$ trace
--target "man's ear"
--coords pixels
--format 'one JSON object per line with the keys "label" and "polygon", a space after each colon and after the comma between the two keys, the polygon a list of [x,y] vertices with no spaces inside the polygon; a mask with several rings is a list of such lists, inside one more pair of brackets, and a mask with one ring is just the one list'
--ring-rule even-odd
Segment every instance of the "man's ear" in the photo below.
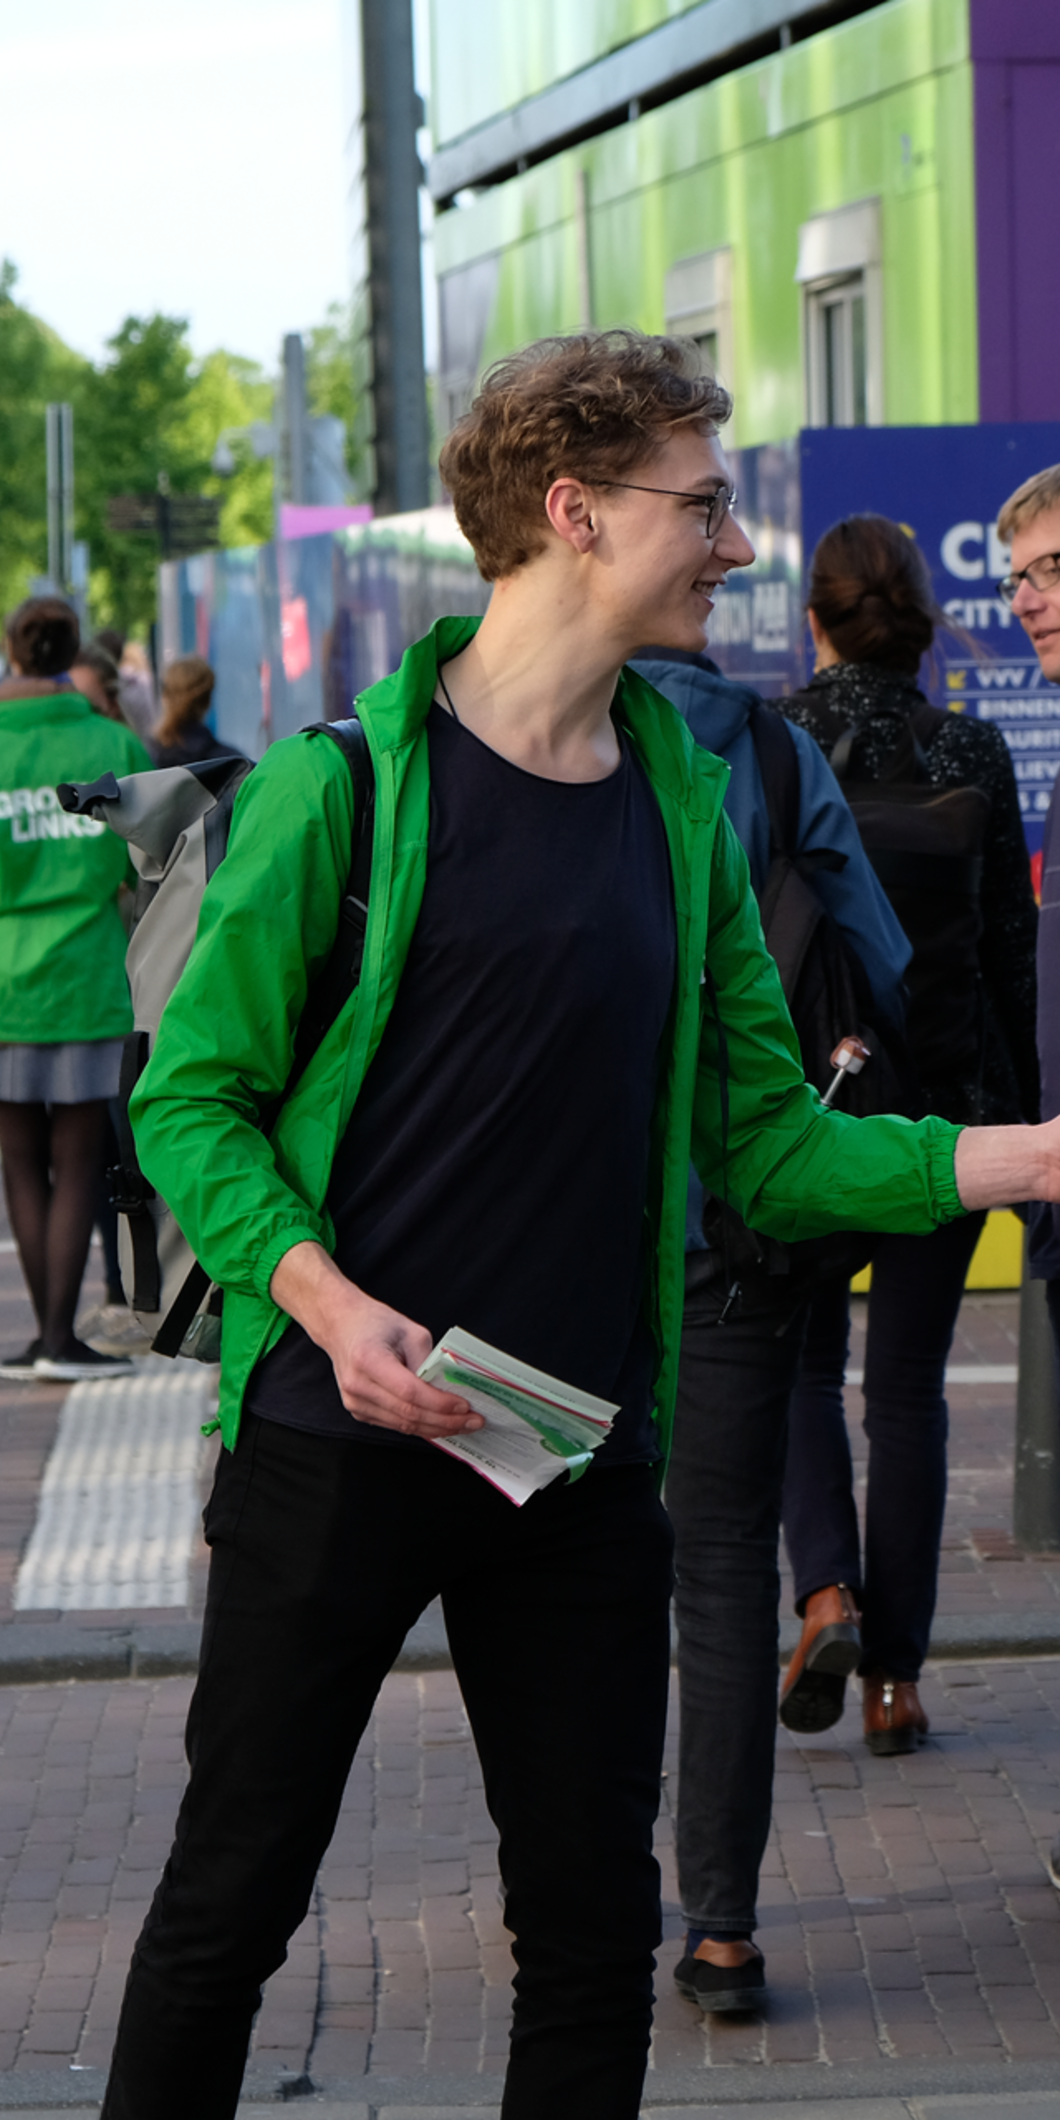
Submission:
{"label": "man's ear", "polygon": [[591,550],[599,533],[594,519],[591,492],[582,482],[571,478],[563,478],[554,482],[546,495],[545,507],[550,525],[558,536],[581,555]]}

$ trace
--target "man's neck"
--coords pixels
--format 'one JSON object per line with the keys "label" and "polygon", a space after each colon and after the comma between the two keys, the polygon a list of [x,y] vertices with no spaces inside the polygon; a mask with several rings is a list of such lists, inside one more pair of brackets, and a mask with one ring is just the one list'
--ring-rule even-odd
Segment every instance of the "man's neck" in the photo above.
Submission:
{"label": "man's neck", "polygon": [[444,667],[445,680],[460,723],[509,761],[544,778],[573,782],[599,780],[616,770],[621,755],[610,711],[623,656],[579,597],[565,595],[562,578],[546,569],[529,569],[497,585],[484,620],[472,643]]}

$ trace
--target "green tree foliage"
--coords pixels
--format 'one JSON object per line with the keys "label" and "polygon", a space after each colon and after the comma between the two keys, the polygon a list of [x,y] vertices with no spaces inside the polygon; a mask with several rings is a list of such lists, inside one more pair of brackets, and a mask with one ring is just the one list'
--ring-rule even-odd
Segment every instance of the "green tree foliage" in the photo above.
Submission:
{"label": "green tree foliage", "polygon": [[[0,603],[5,611],[17,603],[47,566],[45,405],[57,399],[74,405],[76,535],[90,546],[90,620],[142,634],[155,616],[158,551],[154,538],[115,533],[108,524],[108,501],[123,495],[152,496],[162,480],[172,494],[208,494],[221,499],[220,536],[225,547],[265,542],[273,535],[273,461],[256,455],[247,429],[271,425],[275,384],[256,363],[222,349],[196,361],[184,319],[158,315],[126,318],[97,365],[80,357],[15,300],[16,268],[6,261],[0,269]],[[309,413],[337,415],[346,422],[348,465],[356,484],[357,429],[352,322],[348,305],[332,304],[323,323],[305,335]],[[226,436],[236,469],[226,477],[211,470],[220,437]]]}
{"label": "green tree foliage", "polygon": [[152,495],[162,479],[172,494],[212,494],[222,499],[221,540],[227,545],[266,541],[272,533],[272,464],[256,460],[244,443],[234,442],[237,470],[228,480],[217,477],[210,465],[220,434],[270,417],[272,387],[253,363],[219,350],[196,365],[183,320],[156,315],[147,319],[128,318],[109,344],[110,358],[84,382],[79,453],[78,516],[92,553],[91,598],[94,621],[115,623],[125,630],[141,629],[155,616],[157,551],[154,540],[113,532],[107,525],[106,501],[119,494]]}
{"label": "green tree foliage", "polygon": [[246,430],[253,426],[272,425],[274,386],[255,362],[219,349],[205,358],[198,368],[190,409],[191,426],[211,458],[220,437],[226,435],[237,468],[227,477],[212,473],[203,480],[202,492],[222,498],[221,544],[230,548],[268,542],[274,534],[273,459],[256,455]]}
{"label": "green tree foliage", "polygon": [[354,488],[360,490],[363,468],[358,437],[357,403],[355,385],[355,354],[352,304],[329,304],[324,322],[304,334],[307,406],[311,416],[332,415],[344,420],[346,430],[346,467]]}
{"label": "green tree foliage", "polygon": [[113,496],[156,494],[161,479],[175,495],[201,492],[210,469],[210,453],[196,430],[190,411],[194,389],[193,360],[184,320],[156,315],[145,319],[129,316],[108,344],[108,359],[85,374],[74,413],[76,454],[75,493],[79,534],[87,538],[91,557],[91,599],[94,621],[115,624],[125,631],[142,628],[154,616],[157,548],[152,538],[115,533],[107,523],[107,503]]}
{"label": "green tree foliage", "polygon": [[47,561],[46,471],[45,464],[45,406],[51,400],[69,400],[75,394],[85,363],[63,345],[58,338],[14,300],[17,270],[8,259],[0,267],[0,613],[10,610],[26,593],[32,576],[45,573]]}

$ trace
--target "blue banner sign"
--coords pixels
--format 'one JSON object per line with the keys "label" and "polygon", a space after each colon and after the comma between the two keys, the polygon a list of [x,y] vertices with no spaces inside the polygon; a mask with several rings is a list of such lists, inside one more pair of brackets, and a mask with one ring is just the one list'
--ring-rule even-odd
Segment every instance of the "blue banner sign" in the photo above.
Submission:
{"label": "blue banner sign", "polygon": [[790,693],[804,681],[802,590],[802,557],[799,444],[796,440],[726,452],[738,494],[737,515],[756,549],[755,565],[733,573],[717,597],[708,630],[708,652],[729,679],[754,686],[765,698]]}
{"label": "blue banner sign", "polygon": [[997,513],[1012,491],[1035,472],[1060,461],[1060,422],[927,428],[824,429],[804,431],[800,439],[802,543],[806,574],[817,540],[830,525],[851,513],[873,511],[901,522],[915,536],[931,568],[937,601],[961,633],[938,632],[936,647],[921,671],[921,685],[932,702],[995,721],[1012,753],[1029,850],[1039,853],[1044,817],[1060,762],[1060,689],[1047,683],[1021,624],[996,595],[996,582],[1008,569],[1008,553],[997,536]]}

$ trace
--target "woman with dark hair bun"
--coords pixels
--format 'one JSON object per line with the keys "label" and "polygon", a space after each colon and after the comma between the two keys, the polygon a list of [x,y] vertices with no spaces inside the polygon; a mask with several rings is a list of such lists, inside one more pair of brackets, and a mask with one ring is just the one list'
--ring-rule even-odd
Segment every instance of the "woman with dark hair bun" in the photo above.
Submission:
{"label": "woman with dark hair bun", "polygon": [[162,679],[162,716],[148,740],[156,766],[165,767],[199,764],[211,758],[242,756],[232,746],[219,743],[204,723],[210,710],[216,681],[214,671],[208,662],[194,654],[174,660],[165,670]]}
{"label": "woman with dark hair bun", "polygon": [[133,1027],[124,965],[125,935],[118,909],[119,886],[135,880],[126,845],[93,819],[65,816],[57,799],[56,784],[147,770],[151,762],[130,729],[102,716],[72,685],[68,673],[81,653],[77,614],[59,597],[23,602],[5,625],[8,673],[0,683],[0,1153],[9,1214],[39,1328],[28,1348],[0,1361],[0,1377],[57,1381],[121,1373],[129,1363],[107,1358],[75,1337],[74,1322],[96,1205],[96,1183],[102,1166],[108,1099],[117,1093],[122,1037]]}
{"label": "woman with dark hair bun", "polygon": [[[945,1369],[967,1273],[985,1215],[975,1213],[924,1236],[884,1236],[874,1247],[865,1365],[865,1427],[870,1447],[863,1563],[842,1397],[850,1326],[846,1284],[825,1289],[812,1304],[800,1375],[792,1401],[783,1519],[803,1634],[782,1686],[780,1717],[787,1727],[805,1733],[829,1728],[841,1715],[846,1678],[856,1666],[864,1679],[864,1729],[869,1748],[884,1754],[912,1750],[928,1730],[916,1689],[934,1611],[946,1487]],[[841,757],[860,786],[906,779],[906,759],[934,791],[979,789],[984,797],[978,908],[978,964],[971,934],[975,1055],[916,1038],[931,998],[913,934],[909,1036],[926,1108],[962,1125],[1037,1122],[1039,1094],[1035,1033],[1036,910],[1013,770],[1006,743],[993,723],[931,709],[918,685],[918,669],[941,621],[927,566],[912,536],[886,517],[865,513],[838,523],[823,536],[813,556],[807,614],[817,657],[809,685],[777,705],[816,738],[839,771]],[[930,892],[921,884],[915,911],[920,935],[933,926]],[[947,907],[939,897],[937,931],[945,955]],[[947,1026],[935,979],[935,1021]]]}

